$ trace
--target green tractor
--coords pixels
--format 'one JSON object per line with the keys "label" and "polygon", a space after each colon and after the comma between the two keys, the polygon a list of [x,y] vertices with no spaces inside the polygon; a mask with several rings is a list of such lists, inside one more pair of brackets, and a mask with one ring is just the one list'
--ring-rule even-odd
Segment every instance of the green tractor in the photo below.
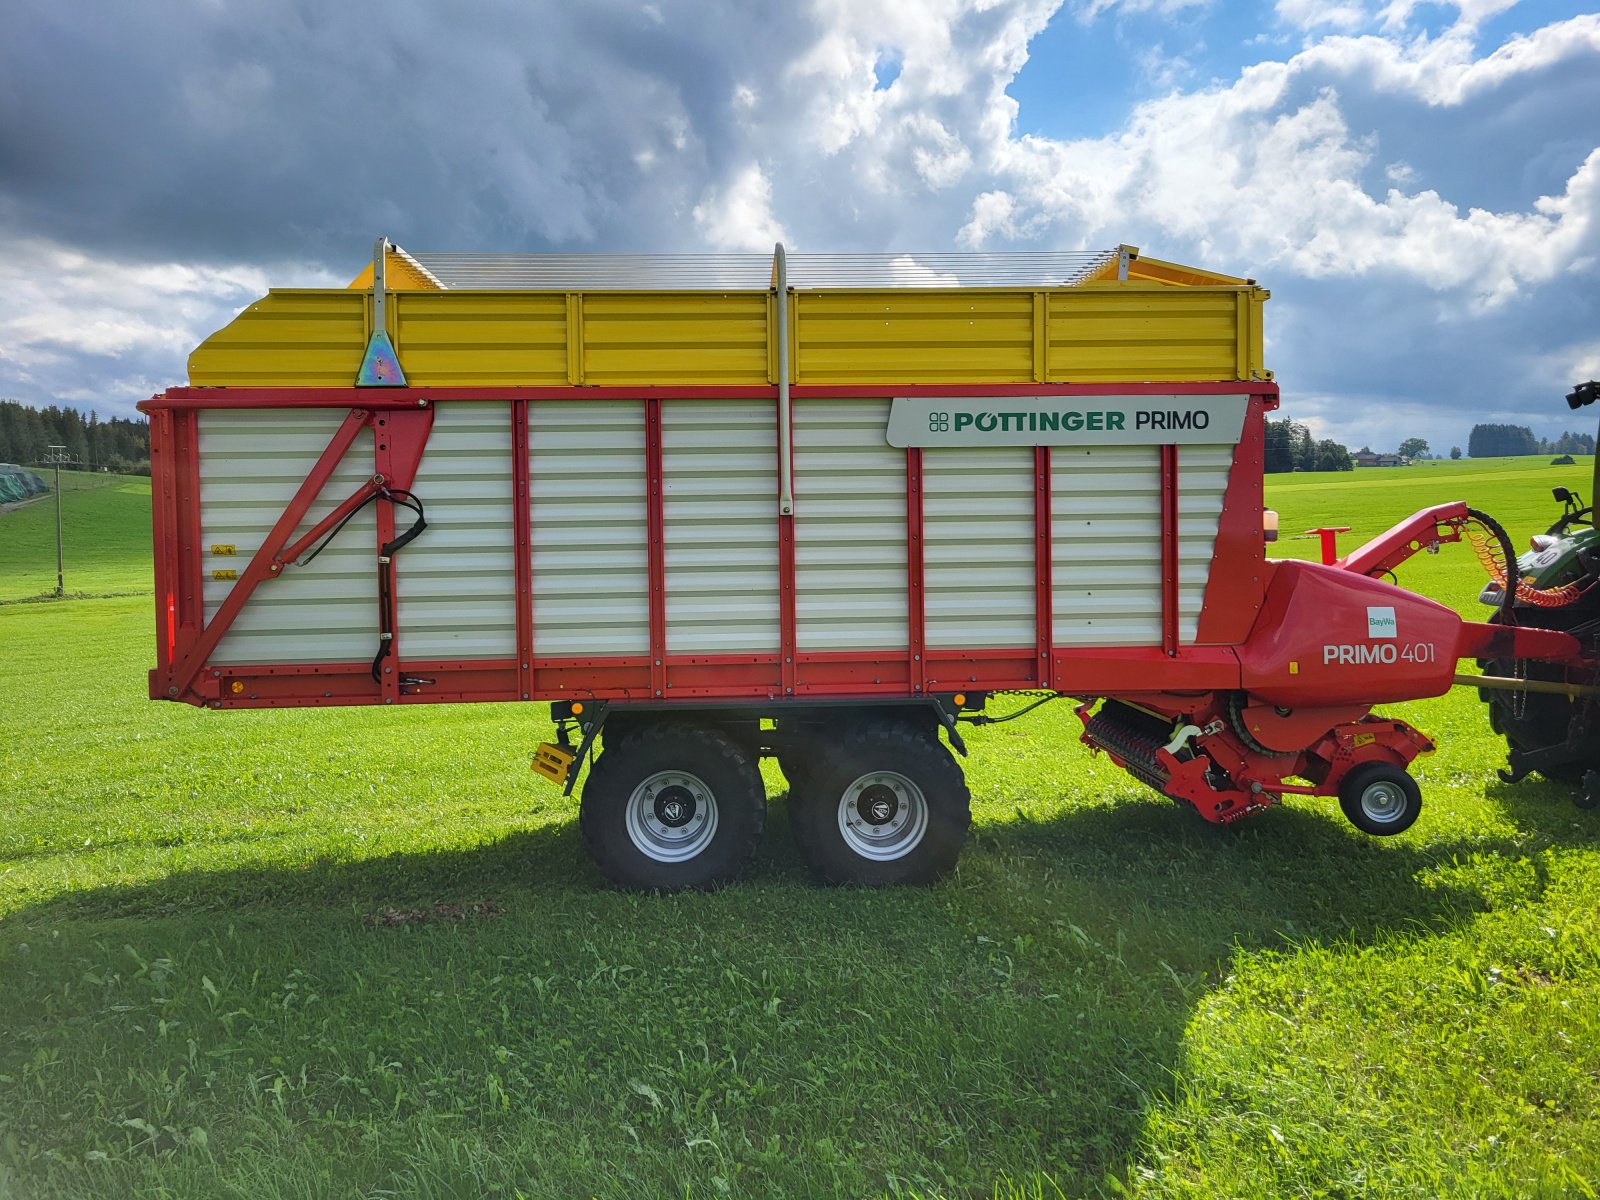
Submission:
{"label": "green tractor", "polygon": [[[1528,680],[1525,690],[1481,689],[1493,729],[1508,742],[1508,763],[1499,776],[1509,784],[1534,773],[1575,786],[1575,803],[1586,809],[1600,804],[1600,689],[1590,674],[1557,664],[1515,659],[1480,662],[1485,674]],[[1593,507],[1567,487],[1555,487],[1552,494],[1563,510],[1546,532],[1531,538],[1531,547],[1484,587],[1479,600],[1500,610],[1496,622],[1564,631],[1591,647],[1600,646],[1600,533],[1596,526]],[[1578,384],[1565,399],[1574,411],[1600,399],[1600,381]],[[1600,492],[1600,458],[1597,454],[1591,500]],[[1496,529],[1500,543],[1509,550],[1509,541]]]}

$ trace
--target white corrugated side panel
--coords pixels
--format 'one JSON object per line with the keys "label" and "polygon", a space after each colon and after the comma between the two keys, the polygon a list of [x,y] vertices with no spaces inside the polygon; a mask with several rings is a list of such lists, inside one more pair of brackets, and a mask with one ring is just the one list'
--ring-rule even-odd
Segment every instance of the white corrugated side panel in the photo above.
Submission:
{"label": "white corrugated side panel", "polygon": [[1086,449],[1059,447],[1052,450],[1053,637],[1056,646],[1135,646],[1161,644],[1160,505],[1159,448],[1130,446]]}
{"label": "white corrugated side panel", "polygon": [[1235,448],[1231,445],[1196,445],[1178,447],[1179,571],[1179,640],[1191,645],[1196,637],[1199,617],[1209,576],[1222,507]]}
{"label": "white corrugated side panel", "polygon": [[[396,554],[398,652],[404,660],[463,660],[505,658],[516,655],[515,504],[513,493],[511,407],[505,402],[439,403],[431,433],[412,490],[426,508],[428,529]],[[410,527],[412,516],[405,508],[394,508],[397,536]]]}
{"label": "white corrugated side panel", "polygon": [[929,648],[978,648],[1029,647],[1036,641],[1034,451],[1027,447],[927,450],[923,453],[925,636]]}
{"label": "white corrugated side panel", "polygon": [[776,412],[772,401],[667,400],[661,405],[662,425],[667,647],[671,653],[776,653],[781,647],[779,595]]}
{"label": "white corrugated side panel", "polygon": [[[199,462],[205,615],[208,622],[235,584],[212,579],[214,570],[243,571],[347,415],[347,410],[242,410],[206,410],[199,414]],[[370,504],[308,566],[288,566],[279,577],[262,582],[209,659],[215,664],[267,664],[359,661],[372,658],[378,646],[375,512]],[[374,467],[372,434],[364,430],[352,445],[291,540],[307,530],[372,476]],[[232,544],[238,552],[231,557],[210,554],[212,545]]]}
{"label": "white corrugated side panel", "polygon": [[533,643],[536,656],[647,655],[649,648],[648,521],[643,401],[578,400],[529,402],[531,495]]}
{"label": "white corrugated side panel", "polygon": [[909,645],[907,610],[905,451],[888,446],[885,438],[890,402],[886,399],[805,399],[794,404],[796,585],[797,647],[802,650],[906,649]]}

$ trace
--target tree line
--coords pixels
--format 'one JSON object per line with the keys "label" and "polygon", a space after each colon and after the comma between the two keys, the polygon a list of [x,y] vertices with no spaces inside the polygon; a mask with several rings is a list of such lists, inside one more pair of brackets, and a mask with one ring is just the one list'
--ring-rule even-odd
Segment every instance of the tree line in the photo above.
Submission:
{"label": "tree line", "polygon": [[1552,454],[1593,454],[1595,450],[1595,437],[1591,434],[1566,431],[1554,440],[1535,437],[1529,427],[1509,424],[1479,424],[1474,426],[1469,436],[1467,456],[1478,458]]}
{"label": "tree line", "polygon": [[[118,473],[148,475],[150,470],[149,426],[145,419],[110,418],[102,421],[93,410],[86,416],[71,407],[50,406],[39,410],[10,400],[0,400],[0,461],[35,467],[53,453],[63,454],[71,463],[96,471],[103,469]],[[48,451],[51,445],[65,447],[64,451]]]}
{"label": "tree line", "polygon": [[1348,448],[1331,439],[1314,439],[1306,426],[1285,418],[1278,421],[1269,420],[1265,422],[1264,470],[1268,473],[1285,473],[1295,471],[1352,471],[1353,463]]}

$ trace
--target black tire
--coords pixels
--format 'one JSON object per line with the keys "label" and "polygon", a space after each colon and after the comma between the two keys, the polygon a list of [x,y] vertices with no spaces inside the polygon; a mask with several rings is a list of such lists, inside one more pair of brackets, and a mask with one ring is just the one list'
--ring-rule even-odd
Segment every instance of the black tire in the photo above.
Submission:
{"label": "black tire", "polygon": [[[790,732],[787,747],[774,756],[787,783],[791,795],[799,795],[811,790],[815,778],[837,747],[835,737],[829,729],[813,726],[801,726],[799,732]],[[902,730],[912,736],[924,739],[939,746],[939,725],[933,719],[924,719],[924,713],[919,709],[915,715],[903,712],[866,718],[872,728]]]}
{"label": "black tire", "polygon": [[613,885],[630,890],[663,891],[715,888],[737,877],[750,860],[765,825],[765,793],[755,762],[723,733],[678,723],[639,726],[611,742],[595,763],[583,789],[579,818],[584,844],[599,870]]}
{"label": "black tire", "polygon": [[788,785],[788,789],[791,796],[802,794],[809,789],[809,779],[815,767],[804,755],[789,752],[776,756],[778,765]]}
{"label": "black tire", "polygon": [[796,841],[805,860],[826,883],[877,886],[929,884],[956,865],[970,825],[970,795],[960,768],[943,744],[901,724],[889,723],[850,734],[807,774],[806,788],[791,799],[791,818]]}
{"label": "black tire", "polygon": [[[1483,689],[1491,728],[1504,737],[1510,750],[1527,753],[1565,742],[1579,702],[1560,694]],[[1485,674],[1503,676],[1523,675],[1528,678],[1564,682],[1567,676],[1560,666],[1533,661],[1522,662],[1520,672],[1516,662],[1498,660],[1479,664]],[[1538,774],[1552,781],[1578,785],[1587,771],[1600,767],[1600,759],[1592,756],[1538,768]]]}
{"label": "black tire", "polygon": [[1368,762],[1355,767],[1345,777],[1340,786],[1339,795],[1342,810],[1349,821],[1364,832],[1376,836],[1390,836],[1405,831],[1416,821],[1421,809],[1421,793],[1417,782],[1403,769],[1385,762]]}

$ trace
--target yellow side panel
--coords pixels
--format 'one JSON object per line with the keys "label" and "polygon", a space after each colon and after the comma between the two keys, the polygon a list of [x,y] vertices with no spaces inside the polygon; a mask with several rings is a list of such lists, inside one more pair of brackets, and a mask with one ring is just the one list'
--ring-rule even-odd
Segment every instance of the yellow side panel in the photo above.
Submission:
{"label": "yellow side panel", "polygon": [[562,293],[528,293],[410,291],[391,294],[396,349],[408,382],[413,386],[472,386],[563,385],[567,384],[567,302]]}
{"label": "yellow side panel", "polygon": [[768,382],[767,305],[764,293],[698,293],[676,292],[636,293],[590,292],[583,295],[583,383],[594,386],[721,384],[763,384]]}
{"label": "yellow side panel", "polygon": [[189,357],[189,379],[192,386],[349,386],[354,382],[367,342],[366,293],[320,290],[275,290],[248,307],[227,326],[211,335]]}
{"label": "yellow side panel", "polygon": [[[1042,293],[1005,289],[846,290],[799,292],[790,298],[792,379],[800,384],[1082,382],[1234,380],[1262,374],[1262,288],[1133,282],[1096,282]],[[399,291],[389,293],[389,329],[408,380],[413,386],[629,385],[759,385],[772,381],[776,351],[767,341],[774,305],[765,293]],[[353,386],[367,342],[371,295],[345,290],[283,290],[271,292],[205,341],[190,357],[190,381],[196,386]]]}
{"label": "yellow side panel", "polygon": [[796,382],[806,384],[869,382],[1024,382],[1033,380],[1033,292],[951,289],[914,292],[900,290],[803,293],[798,296]]}
{"label": "yellow side panel", "polygon": [[1255,348],[1246,330],[1244,362],[1241,367],[1239,314],[1250,311],[1250,303],[1239,304],[1239,288],[1171,288],[1164,285],[1091,286],[1052,294],[1049,327],[1049,380],[1055,382],[1130,381],[1191,381],[1247,378],[1260,362],[1248,362]]}

